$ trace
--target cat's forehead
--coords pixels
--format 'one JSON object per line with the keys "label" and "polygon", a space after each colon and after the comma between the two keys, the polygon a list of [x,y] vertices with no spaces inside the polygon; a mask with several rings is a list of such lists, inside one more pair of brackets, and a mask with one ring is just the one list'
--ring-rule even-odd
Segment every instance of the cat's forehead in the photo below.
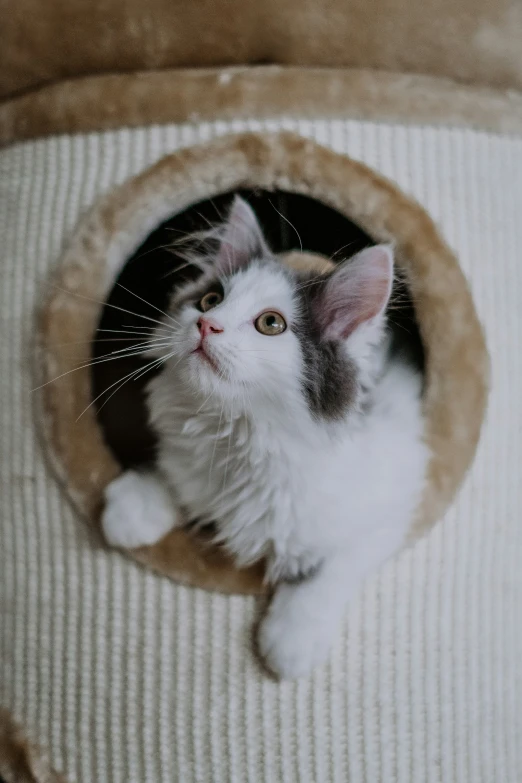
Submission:
{"label": "cat's forehead", "polygon": [[293,297],[294,288],[289,275],[279,262],[274,261],[270,263],[254,263],[223,281],[227,298],[231,301],[248,301],[267,300],[282,301],[290,303]]}
{"label": "cat's forehead", "polygon": [[216,290],[224,295],[223,307],[227,309],[232,308],[246,312],[267,307],[282,307],[290,316],[294,307],[294,296],[295,284],[292,273],[279,262],[262,260],[258,262],[254,261],[248,266],[230,275],[219,275],[216,270],[209,271],[196,281],[187,285],[174,295],[171,305],[173,310],[186,306],[193,306],[209,291]]}

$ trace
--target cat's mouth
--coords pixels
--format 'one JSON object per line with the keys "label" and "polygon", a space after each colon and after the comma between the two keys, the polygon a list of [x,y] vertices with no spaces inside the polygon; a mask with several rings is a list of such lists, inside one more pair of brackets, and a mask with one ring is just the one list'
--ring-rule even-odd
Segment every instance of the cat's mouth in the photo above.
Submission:
{"label": "cat's mouth", "polygon": [[195,355],[200,357],[202,361],[206,363],[216,372],[218,372],[218,367],[215,361],[205,350],[203,343],[200,343],[196,349],[192,353]]}

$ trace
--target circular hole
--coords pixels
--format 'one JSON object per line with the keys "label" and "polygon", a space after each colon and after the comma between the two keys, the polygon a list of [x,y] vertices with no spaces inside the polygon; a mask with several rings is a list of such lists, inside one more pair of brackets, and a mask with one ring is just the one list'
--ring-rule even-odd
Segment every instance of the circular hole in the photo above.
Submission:
{"label": "circular hole", "polygon": [[[376,241],[394,241],[398,269],[411,287],[411,296],[403,283],[396,286],[389,318],[400,343],[425,371],[424,408],[426,442],[432,453],[422,500],[410,526],[410,542],[427,532],[447,509],[473,459],[486,407],[489,371],[487,348],[470,292],[457,260],[425,210],[377,172],[353,160],[296,135],[284,132],[270,135],[248,133],[219,138],[199,147],[180,149],[105,196],[81,222],[56,272],[53,290],[42,308],[37,338],[36,369],[41,389],[36,410],[51,462],[73,505],[94,525],[98,525],[106,486],[128,466],[149,460],[155,445],[147,428],[143,391],[147,378],[123,385],[123,358],[92,367],[92,358],[109,352],[108,346],[134,345],[139,337],[123,343],[115,342],[117,335],[100,329],[139,326],[159,315],[152,305],[163,308],[178,277],[170,274],[178,263],[167,247],[175,236],[183,236],[223,217],[235,188],[252,203],[274,249],[287,252],[301,247],[291,223],[301,236],[303,250],[341,259]],[[128,552],[133,559],[177,581],[227,593],[258,594],[264,591],[262,564],[238,572],[219,551],[199,544],[183,530],[176,530],[155,546]],[[131,359],[139,371],[144,366],[139,356]],[[195,204],[204,187],[208,200]],[[243,184],[271,190],[242,190]],[[425,368],[420,334],[426,350]]]}
{"label": "circular hole", "polygon": [[[197,276],[200,272],[195,267],[183,266],[185,260],[177,254],[173,245],[175,240],[223,220],[234,194],[229,192],[195,204],[166,221],[150,234],[123,267],[103,309],[93,347],[93,359],[101,359],[111,354],[110,361],[102,361],[92,366],[92,395],[96,401],[98,421],[102,428],[106,442],[123,468],[146,463],[153,458],[155,442],[147,423],[144,390],[154,371],[147,370],[135,380],[125,378],[134,371],[146,367],[149,361],[139,354],[117,358],[113,352],[139,349],[146,339],[147,330],[165,309],[173,289],[182,282]],[[342,214],[311,197],[281,190],[272,191],[247,189],[235,191],[252,204],[271,247],[277,253],[300,250],[321,254],[338,262],[373,244],[373,239],[358,226]],[[424,354],[410,294],[404,281],[396,280],[389,309],[389,321],[396,345],[408,352],[419,367],[424,367]]]}

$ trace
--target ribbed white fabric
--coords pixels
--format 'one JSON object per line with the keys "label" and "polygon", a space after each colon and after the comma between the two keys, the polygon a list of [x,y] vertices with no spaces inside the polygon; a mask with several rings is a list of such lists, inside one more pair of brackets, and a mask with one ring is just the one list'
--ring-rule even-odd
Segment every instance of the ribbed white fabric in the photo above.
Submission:
{"label": "ribbed white fabric", "polygon": [[[0,419],[0,703],[12,709],[36,740],[49,748],[53,763],[77,783],[437,783],[520,783],[522,779],[522,240],[522,140],[462,130],[405,127],[349,121],[282,121],[161,127],[46,139],[17,146],[0,152]],[[294,130],[362,160],[388,176],[427,207],[460,257],[486,329],[493,365],[493,392],[479,456],[455,507],[430,535],[371,580],[351,609],[329,665],[301,682],[276,684],[259,672],[250,651],[254,601],[179,587],[142,569],[118,554],[101,549],[75,515],[44,464],[32,417],[30,358],[34,309],[45,291],[46,277],[81,214],[99,195],[172,150],[228,131],[284,127]]]}

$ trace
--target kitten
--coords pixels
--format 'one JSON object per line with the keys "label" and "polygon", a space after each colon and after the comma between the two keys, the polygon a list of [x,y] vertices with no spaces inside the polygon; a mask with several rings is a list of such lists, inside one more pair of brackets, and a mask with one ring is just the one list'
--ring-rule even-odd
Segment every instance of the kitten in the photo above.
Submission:
{"label": "kitten", "polygon": [[259,649],[269,667],[282,678],[303,676],[326,658],[348,602],[366,576],[401,548],[422,491],[428,456],[423,440],[420,375],[396,354],[392,360],[385,314],[393,279],[393,254],[387,246],[370,247],[324,276],[303,275],[287,268],[272,255],[251,207],[236,196],[214,257],[207,259],[202,276],[176,291],[157,338],[167,340],[169,357],[162,372],[149,384],[148,409],[159,442],[156,473],[127,472],[107,489],[103,526],[108,543],[125,548],[154,543],[184,519],[216,524],[216,538],[242,567],[265,557],[267,579],[276,590],[259,630]]}

